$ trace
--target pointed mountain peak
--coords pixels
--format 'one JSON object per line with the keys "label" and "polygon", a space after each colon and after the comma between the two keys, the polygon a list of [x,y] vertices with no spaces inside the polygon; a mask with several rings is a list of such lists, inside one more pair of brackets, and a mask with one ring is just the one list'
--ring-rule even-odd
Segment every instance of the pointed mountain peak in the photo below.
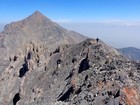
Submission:
{"label": "pointed mountain peak", "polygon": [[41,13],[42,12],[36,11],[29,17],[34,17],[38,18],[42,17],[47,18]]}
{"label": "pointed mountain peak", "polygon": [[45,17],[42,13],[37,10],[38,11],[35,11],[32,15],[40,16],[44,16]]}
{"label": "pointed mountain peak", "polygon": [[27,22],[31,21],[35,23],[45,23],[43,22],[48,23],[52,23],[52,21],[44,15],[38,11],[35,11],[34,13],[25,19]]}
{"label": "pointed mountain peak", "polygon": [[40,27],[45,27],[46,25],[50,25],[54,24],[51,20],[44,15],[38,11],[35,11],[35,12],[26,18],[17,22],[14,22],[5,26],[4,30],[11,30],[15,28],[15,27],[19,27],[19,28],[23,27],[27,27],[34,26],[34,27],[39,25],[43,25]]}

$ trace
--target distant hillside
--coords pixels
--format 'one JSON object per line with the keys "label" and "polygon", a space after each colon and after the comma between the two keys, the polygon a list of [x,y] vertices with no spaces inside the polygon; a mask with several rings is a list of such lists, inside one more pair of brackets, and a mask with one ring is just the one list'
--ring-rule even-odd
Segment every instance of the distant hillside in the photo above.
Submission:
{"label": "distant hillside", "polygon": [[119,49],[123,54],[130,58],[134,60],[140,60],[140,49],[132,47],[125,47],[127,48],[123,48]]}
{"label": "distant hillside", "polygon": [[0,32],[3,30],[4,26],[4,24],[0,24]]}

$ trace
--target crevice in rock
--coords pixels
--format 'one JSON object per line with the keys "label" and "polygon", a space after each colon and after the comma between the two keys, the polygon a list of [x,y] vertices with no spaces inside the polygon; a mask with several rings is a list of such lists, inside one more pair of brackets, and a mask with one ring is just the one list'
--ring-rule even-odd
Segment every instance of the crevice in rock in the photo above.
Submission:
{"label": "crevice in rock", "polygon": [[88,75],[85,76],[85,81],[89,80],[88,79]]}
{"label": "crevice in rock", "polygon": [[16,93],[13,99],[13,105],[16,105],[19,100],[20,100],[20,96],[18,92],[17,95]]}
{"label": "crevice in rock", "polygon": [[56,70],[54,70],[52,74],[52,76],[57,76],[58,75],[58,71]]}
{"label": "crevice in rock", "polygon": [[28,63],[26,59],[25,62],[22,66],[22,67],[19,72],[19,77],[21,78],[25,75],[28,70]]}
{"label": "crevice in rock", "polygon": [[58,60],[57,61],[57,65],[61,64],[62,60],[60,59]]}
{"label": "crevice in rock", "polygon": [[75,58],[73,58],[72,61],[72,63],[75,63],[77,59]]}
{"label": "crevice in rock", "polygon": [[80,94],[81,90],[82,92],[81,87],[74,93],[76,94]]}
{"label": "crevice in rock", "polygon": [[107,92],[108,96],[112,96],[112,94],[113,96],[112,91],[109,91]]}
{"label": "crevice in rock", "polygon": [[92,85],[90,82],[87,86],[87,88],[90,88]]}
{"label": "crevice in rock", "polygon": [[70,96],[74,91],[73,87],[71,86],[58,100],[59,101],[65,101],[63,102],[69,101],[67,100],[71,97]]}
{"label": "crevice in rock", "polygon": [[32,56],[32,53],[30,52],[28,52],[27,56],[27,60],[30,60]]}
{"label": "crevice in rock", "polygon": [[60,47],[58,47],[53,53],[53,54],[61,52],[60,51]]}
{"label": "crevice in rock", "polygon": [[19,57],[15,56],[14,56],[13,60],[14,62],[18,60],[16,59]]}
{"label": "crevice in rock", "polygon": [[120,96],[120,90],[118,90],[114,97],[115,98]]}
{"label": "crevice in rock", "polygon": [[74,73],[72,72],[75,70],[72,70],[66,78],[65,80],[66,80],[72,77]]}
{"label": "crevice in rock", "polygon": [[36,48],[36,52],[38,52],[38,48]]}
{"label": "crevice in rock", "polygon": [[82,60],[80,64],[78,73],[80,73],[90,68],[88,56],[86,58]]}

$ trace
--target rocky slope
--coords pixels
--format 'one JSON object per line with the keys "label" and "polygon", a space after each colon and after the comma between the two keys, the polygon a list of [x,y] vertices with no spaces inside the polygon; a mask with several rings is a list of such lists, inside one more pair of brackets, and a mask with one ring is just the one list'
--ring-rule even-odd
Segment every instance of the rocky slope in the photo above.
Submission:
{"label": "rocky slope", "polygon": [[33,43],[29,44],[28,53],[26,53],[24,60],[18,58],[10,63],[10,64],[2,74],[0,78],[1,82],[0,81],[1,91],[0,89],[1,95],[1,105],[139,105],[140,101],[140,94],[139,96],[140,88],[140,64],[135,63],[130,61],[117,52],[115,49],[107,45],[100,41],[98,42],[94,39],[89,39],[78,44],[70,45],[62,45],[57,48],[53,52],[49,53],[44,53],[44,48],[34,44]]}
{"label": "rocky slope", "polygon": [[[0,77],[2,80],[0,83],[0,89],[1,87],[0,94],[0,105],[8,105],[14,102],[10,101],[12,102],[8,101],[11,100],[17,91],[19,91],[19,87],[22,83],[23,81],[21,78],[28,70],[30,65],[34,66],[30,68],[34,69],[40,64],[46,60],[50,53],[60,45],[63,44],[72,44],[80,42],[88,38],[78,33],[71,31],[69,31],[63,28],[56,23],[53,22],[38,11],[35,12],[35,13],[23,20],[9,24],[4,27],[4,31],[0,33]],[[29,65],[29,59],[31,55],[34,56]]]}
{"label": "rocky slope", "polygon": [[[79,43],[78,42],[86,38],[82,36],[77,40],[73,39],[79,37],[79,34],[72,32],[66,30],[56,24],[53,23],[38,12],[35,12],[32,16],[22,21],[18,22],[17,26],[13,23],[7,26],[4,31],[0,40],[1,50],[2,55],[0,65],[0,105],[139,105],[140,101],[140,64],[130,61],[113,48],[100,40],[88,39]],[[42,18],[46,20],[51,23],[42,22]],[[45,28],[45,30],[42,26],[48,27],[47,24],[49,24],[49,29]],[[22,31],[22,25],[24,26]],[[57,31],[61,29],[61,31]]]}

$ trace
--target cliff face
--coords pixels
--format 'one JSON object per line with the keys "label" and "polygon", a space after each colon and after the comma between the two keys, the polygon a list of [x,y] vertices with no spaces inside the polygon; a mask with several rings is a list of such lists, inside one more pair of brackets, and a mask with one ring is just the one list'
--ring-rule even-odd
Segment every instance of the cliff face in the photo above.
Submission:
{"label": "cliff face", "polygon": [[[130,61],[111,47],[100,40],[90,39],[83,41],[81,41],[87,38],[83,36],[80,37],[80,34],[73,32],[68,31],[59,26],[48,19],[38,12],[35,12],[33,15],[23,20],[6,26],[2,34],[0,41],[1,49],[1,54],[3,53],[0,64],[0,105],[139,105],[140,101],[140,80],[139,76],[140,64]],[[79,37],[79,40],[75,39]]]}

